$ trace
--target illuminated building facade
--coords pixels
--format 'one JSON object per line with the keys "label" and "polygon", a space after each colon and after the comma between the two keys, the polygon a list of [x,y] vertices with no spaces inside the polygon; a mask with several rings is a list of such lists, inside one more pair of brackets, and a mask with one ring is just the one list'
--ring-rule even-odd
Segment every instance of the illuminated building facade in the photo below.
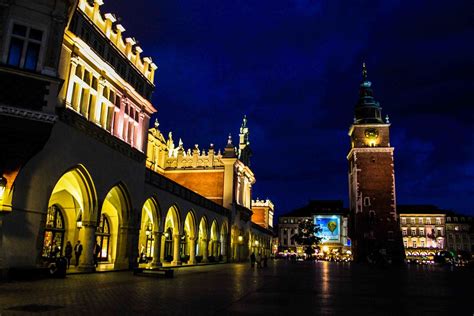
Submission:
{"label": "illuminated building facade", "polygon": [[279,218],[278,236],[280,252],[293,253],[302,253],[303,249],[293,240],[293,236],[297,235],[299,223],[308,220],[312,221],[320,230],[317,236],[322,238],[319,248],[319,253],[323,252],[329,254],[345,254],[351,250],[351,243],[348,234],[348,210],[343,207],[343,202],[338,200],[315,200],[310,202],[306,206],[297,209]]}
{"label": "illuminated building facade", "polygon": [[[146,167],[188,188],[219,205],[231,211],[231,237],[232,260],[239,261],[247,258],[251,251],[264,253],[270,256],[273,220],[273,204],[268,199],[266,202],[252,201],[252,187],[256,180],[250,166],[251,150],[249,144],[249,131],[246,117],[244,117],[240,130],[238,147],[233,145],[230,134],[223,152],[215,149],[212,143],[208,149],[200,149],[197,144],[192,148],[186,149],[181,138],[176,145],[171,132],[165,137],[159,129],[159,123],[155,121],[155,126],[149,130]],[[262,223],[260,219],[260,212],[264,212],[267,216]]]}
{"label": "illuminated building facade", "polygon": [[407,260],[427,261],[431,261],[437,253],[446,249],[446,212],[438,209],[434,206],[426,205],[399,205],[398,209],[400,220],[400,228],[402,233],[403,243]]}
{"label": "illuminated building facade", "polygon": [[364,261],[368,255],[378,252],[385,255],[395,262],[399,263],[403,261],[403,249],[396,209],[396,202],[393,148],[390,144],[389,132],[390,124],[387,118],[383,120],[379,103],[374,99],[371,84],[367,77],[367,71],[364,64],[362,81],[360,85],[359,100],[355,107],[355,113],[354,122],[350,128],[349,133],[351,141],[351,148],[347,156],[349,164],[349,189],[351,225],[351,235],[354,259],[358,261]]}
{"label": "illuminated building facade", "polygon": [[[266,229],[251,223],[251,188],[256,179],[248,165],[250,153],[246,120],[241,129],[242,139],[247,142],[234,149],[230,140],[223,154],[214,154],[211,149],[205,154],[197,149],[196,167],[203,173],[196,175],[184,168],[179,172],[184,156],[169,137],[168,143],[170,150],[163,156],[158,147],[156,156],[149,160],[150,146],[147,135],[157,144],[158,128],[148,130],[150,115],[156,111],[150,102],[156,66],[149,57],[141,57],[142,50],[131,37],[123,38],[125,29],[113,15],[100,12],[101,0],[56,1],[48,0],[37,2],[19,0],[0,4],[0,79],[6,84],[0,93],[0,132],[3,151],[0,162],[0,274],[5,275],[12,268],[20,267],[33,269],[47,265],[64,252],[66,243],[80,241],[84,248],[77,269],[85,271],[94,271],[94,248],[97,243],[101,249],[97,257],[100,269],[119,269],[136,267],[139,260],[152,266],[190,264],[209,261],[246,260],[251,247],[256,244],[261,252],[270,248],[271,237]],[[214,166],[204,169],[202,160],[205,155]],[[212,168],[223,171],[213,173]]]}

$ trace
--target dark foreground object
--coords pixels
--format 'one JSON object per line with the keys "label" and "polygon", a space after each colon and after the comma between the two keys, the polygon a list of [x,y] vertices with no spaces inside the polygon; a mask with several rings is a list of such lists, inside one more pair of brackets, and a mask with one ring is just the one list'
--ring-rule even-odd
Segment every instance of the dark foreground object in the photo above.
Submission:
{"label": "dark foreground object", "polygon": [[0,283],[0,314],[7,315],[15,313],[43,311],[47,313],[64,314],[116,315],[131,314],[170,315],[362,315],[473,315],[474,309],[473,290],[474,274],[472,269],[412,265],[401,268],[382,268],[355,264],[328,262],[292,262],[278,260],[270,261],[267,268],[250,268],[250,264],[228,264],[192,267],[174,270],[175,278],[134,277],[133,272],[123,272],[77,275],[70,275],[65,279],[47,279],[30,282],[16,282]]}
{"label": "dark foreground object", "polygon": [[174,274],[174,270],[170,269],[158,269],[160,268],[154,269],[149,269],[138,268],[134,269],[134,275],[139,276],[157,277],[172,278],[173,278]]}

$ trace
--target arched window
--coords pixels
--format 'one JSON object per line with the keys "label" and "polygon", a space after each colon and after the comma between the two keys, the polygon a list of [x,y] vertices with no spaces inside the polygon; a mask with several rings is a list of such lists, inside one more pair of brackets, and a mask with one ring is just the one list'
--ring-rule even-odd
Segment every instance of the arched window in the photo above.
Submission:
{"label": "arched window", "polygon": [[44,233],[44,240],[42,253],[42,257],[47,258],[53,258],[61,256],[64,240],[65,227],[64,226],[64,219],[60,209],[57,205],[50,206],[48,209],[45,232]]}
{"label": "arched window", "polygon": [[101,248],[100,255],[99,253],[98,261],[108,261],[108,255],[110,240],[110,228],[109,221],[105,214],[101,214],[100,221],[96,231],[96,238],[97,242]]}

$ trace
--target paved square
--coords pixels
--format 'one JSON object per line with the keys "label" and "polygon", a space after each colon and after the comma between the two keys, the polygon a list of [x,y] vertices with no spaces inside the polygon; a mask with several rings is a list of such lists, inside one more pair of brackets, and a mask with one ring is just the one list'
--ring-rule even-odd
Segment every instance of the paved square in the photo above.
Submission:
{"label": "paved square", "polygon": [[451,269],[431,266],[410,266],[400,269],[387,269],[351,264],[320,262],[316,263],[272,261],[268,268],[251,270],[248,264],[227,264],[176,269],[174,279],[133,276],[132,272],[116,272],[80,275],[71,275],[64,279],[51,279],[28,282],[0,283],[0,315],[15,315],[28,313],[85,315],[110,314],[211,315],[243,314],[293,315],[300,312],[318,315],[360,315],[472,315],[474,311],[473,270]]}

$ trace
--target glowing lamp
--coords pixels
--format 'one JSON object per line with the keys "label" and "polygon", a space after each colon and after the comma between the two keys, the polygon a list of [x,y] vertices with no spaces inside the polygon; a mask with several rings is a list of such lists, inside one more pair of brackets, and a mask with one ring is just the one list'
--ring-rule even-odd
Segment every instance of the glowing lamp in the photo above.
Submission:
{"label": "glowing lamp", "polygon": [[81,229],[83,224],[82,221],[82,214],[81,212],[76,222],[76,227],[79,229]]}
{"label": "glowing lamp", "polygon": [[151,231],[150,230],[146,230],[145,233],[148,237],[149,236],[151,235]]}
{"label": "glowing lamp", "polygon": [[6,189],[7,182],[5,178],[4,177],[0,177],[0,199],[2,199],[5,191]]}
{"label": "glowing lamp", "polygon": [[324,251],[322,252],[328,252],[329,251],[329,247],[327,246],[323,246],[322,250]]}
{"label": "glowing lamp", "polygon": [[169,237],[169,233],[167,232],[164,233],[165,238],[168,238]]}
{"label": "glowing lamp", "polygon": [[239,235],[238,237],[238,241],[241,242],[243,241],[243,236]]}
{"label": "glowing lamp", "polygon": [[259,245],[259,241],[256,240],[255,243],[256,247],[257,246]]}

